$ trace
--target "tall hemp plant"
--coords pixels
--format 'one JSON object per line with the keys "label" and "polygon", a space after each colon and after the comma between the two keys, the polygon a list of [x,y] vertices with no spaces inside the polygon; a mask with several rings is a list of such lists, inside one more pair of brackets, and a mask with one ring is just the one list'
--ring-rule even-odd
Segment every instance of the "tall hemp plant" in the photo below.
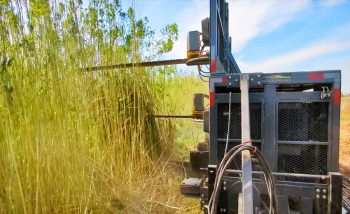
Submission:
{"label": "tall hemp plant", "polygon": [[156,105],[158,101],[157,88],[162,84],[159,71],[154,69],[130,69],[98,73],[84,73],[79,68],[87,66],[128,62],[158,58],[172,49],[173,41],[177,39],[177,24],[167,25],[155,43],[155,32],[149,27],[147,18],[136,18],[133,7],[124,12],[118,0],[93,0],[89,1],[75,0],[0,0],[0,196],[0,213],[69,213],[92,212],[141,211],[145,209],[141,203],[133,202],[136,196],[129,191],[136,183],[152,174],[155,169],[155,162],[168,152],[173,138],[171,124],[167,122],[157,122],[151,117],[157,110]]}

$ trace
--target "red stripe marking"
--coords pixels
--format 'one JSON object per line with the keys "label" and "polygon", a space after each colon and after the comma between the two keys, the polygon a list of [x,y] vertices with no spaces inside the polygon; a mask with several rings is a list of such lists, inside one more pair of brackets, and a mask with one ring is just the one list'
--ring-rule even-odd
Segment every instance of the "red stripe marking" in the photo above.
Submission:
{"label": "red stripe marking", "polygon": [[311,80],[324,80],[324,73],[309,73],[308,75],[308,79]]}
{"label": "red stripe marking", "polygon": [[215,92],[210,92],[209,96],[210,106],[211,108],[214,107],[214,100]]}
{"label": "red stripe marking", "polygon": [[216,71],[216,60],[214,59],[212,59],[210,63],[210,71],[211,73],[215,73]]}
{"label": "red stripe marking", "polygon": [[223,76],[222,78],[222,82],[223,84],[227,84],[228,82],[228,77],[227,76]]}
{"label": "red stripe marking", "polygon": [[341,102],[341,92],[340,88],[334,88],[332,92],[333,101],[333,105],[336,106],[340,106]]}

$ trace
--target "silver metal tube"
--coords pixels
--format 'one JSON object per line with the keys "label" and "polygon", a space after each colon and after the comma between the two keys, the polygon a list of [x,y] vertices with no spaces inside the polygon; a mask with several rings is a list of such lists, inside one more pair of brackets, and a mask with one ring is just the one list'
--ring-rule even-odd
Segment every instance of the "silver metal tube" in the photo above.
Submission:
{"label": "silver metal tube", "polygon": [[[329,176],[327,175],[322,175],[308,174],[290,173],[286,173],[272,172],[272,175],[275,176],[282,176],[291,177],[308,178],[315,178],[324,180],[329,179]],[[240,170],[229,170],[228,168],[227,172],[232,173],[242,173],[242,171]],[[263,172],[261,171],[252,171],[253,174],[263,174]]]}

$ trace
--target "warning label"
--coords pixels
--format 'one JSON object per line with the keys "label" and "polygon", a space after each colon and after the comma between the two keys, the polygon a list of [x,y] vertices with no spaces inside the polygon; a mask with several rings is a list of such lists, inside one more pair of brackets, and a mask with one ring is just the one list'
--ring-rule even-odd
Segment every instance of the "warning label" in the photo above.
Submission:
{"label": "warning label", "polygon": [[265,75],[265,82],[268,83],[290,83],[292,79],[292,76],[289,74],[273,74],[269,75]]}

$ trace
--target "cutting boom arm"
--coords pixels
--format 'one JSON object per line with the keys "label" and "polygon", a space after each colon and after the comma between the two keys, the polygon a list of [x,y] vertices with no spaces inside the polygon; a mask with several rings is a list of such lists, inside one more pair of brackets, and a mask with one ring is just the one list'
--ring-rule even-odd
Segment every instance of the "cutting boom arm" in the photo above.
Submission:
{"label": "cutting boom arm", "polygon": [[187,60],[186,58],[184,59],[176,59],[172,60],[154,61],[146,62],[130,63],[118,64],[114,65],[98,66],[85,68],[82,70],[87,71],[99,71],[108,70],[125,68],[138,67],[150,67],[157,66],[168,65],[185,64]]}

